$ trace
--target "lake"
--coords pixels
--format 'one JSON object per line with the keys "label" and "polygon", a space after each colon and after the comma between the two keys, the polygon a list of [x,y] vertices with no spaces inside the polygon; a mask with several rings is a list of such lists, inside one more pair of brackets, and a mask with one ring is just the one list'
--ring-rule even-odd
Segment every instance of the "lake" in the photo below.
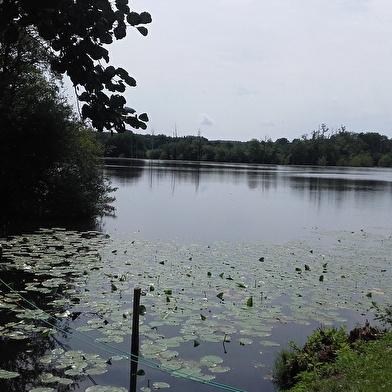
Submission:
{"label": "lake", "polygon": [[[146,308],[140,321],[140,344],[142,357],[138,365],[146,374],[137,377],[138,390],[145,392],[155,389],[198,391],[223,390],[256,392],[273,392],[271,374],[276,353],[292,341],[301,345],[316,327],[348,325],[348,329],[373,317],[370,307],[373,300],[383,306],[389,303],[392,267],[392,169],[381,169],[305,167],[109,159],[104,170],[116,188],[116,216],[101,218],[97,226],[104,234],[89,231],[82,233],[57,229],[14,238],[6,243],[5,256],[13,252],[14,263],[26,273],[13,282],[19,293],[3,289],[4,298],[23,297],[27,308],[22,310],[7,299],[0,304],[22,320],[42,320],[35,328],[10,320],[0,331],[7,339],[7,360],[2,360],[1,368],[24,375],[0,383],[2,390],[12,385],[15,390],[27,390],[61,385],[62,391],[98,391],[98,385],[107,385],[106,392],[125,391],[129,385],[129,355],[133,288],[139,286],[142,290],[141,305]],[[34,360],[42,366],[30,366],[23,355],[31,349],[22,346],[28,334],[48,333],[42,308],[52,309],[49,342],[32,349]],[[32,375],[31,368],[42,369]],[[29,300],[39,305],[36,310]]]}
{"label": "lake", "polygon": [[217,241],[261,241],[280,243],[297,238],[306,238],[318,230],[337,230],[382,232],[391,229],[392,207],[392,169],[368,169],[309,167],[246,165],[220,165],[205,163],[132,161],[109,160],[107,169],[114,186],[118,187],[116,194],[117,218],[104,220],[106,232],[125,238],[130,235],[153,240],[176,240],[187,243],[193,242],[206,244]]}

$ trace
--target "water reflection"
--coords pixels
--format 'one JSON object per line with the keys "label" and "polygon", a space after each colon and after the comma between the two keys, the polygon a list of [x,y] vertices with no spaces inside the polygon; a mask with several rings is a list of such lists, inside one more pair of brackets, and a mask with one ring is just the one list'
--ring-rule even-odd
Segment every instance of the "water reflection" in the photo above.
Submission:
{"label": "water reflection", "polygon": [[108,172],[115,186],[119,188],[116,194],[117,218],[105,218],[105,229],[109,232],[123,233],[128,236],[132,233],[151,239],[178,239],[186,241],[224,241],[243,240],[250,241],[264,239],[268,241],[279,242],[305,236],[316,227],[328,230],[352,230],[366,227],[369,231],[375,227],[390,228],[390,218],[387,213],[392,207],[392,171],[387,169],[363,169],[277,166],[269,165],[195,163],[185,162],[136,161],[129,165],[117,162],[108,164]]}

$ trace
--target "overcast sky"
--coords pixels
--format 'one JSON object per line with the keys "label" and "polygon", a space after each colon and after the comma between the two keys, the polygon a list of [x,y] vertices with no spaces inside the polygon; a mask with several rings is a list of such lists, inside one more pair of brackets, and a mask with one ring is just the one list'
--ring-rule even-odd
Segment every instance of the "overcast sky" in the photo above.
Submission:
{"label": "overcast sky", "polygon": [[129,5],[137,12],[146,11],[151,13],[154,22],[148,26],[150,35],[144,37],[131,29],[126,39],[109,48],[113,64],[125,67],[138,82],[138,87],[126,90],[127,104],[140,112],[148,112],[150,119],[149,129],[140,132],[172,135],[176,131],[178,136],[197,135],[198,131],[208,139],[243,140],[286,137],[290,140],[317,129],[323,122],[336,131],[342,123],[352,132],[375,131],[392,138],[392,0],[158,0],[132,0]]}

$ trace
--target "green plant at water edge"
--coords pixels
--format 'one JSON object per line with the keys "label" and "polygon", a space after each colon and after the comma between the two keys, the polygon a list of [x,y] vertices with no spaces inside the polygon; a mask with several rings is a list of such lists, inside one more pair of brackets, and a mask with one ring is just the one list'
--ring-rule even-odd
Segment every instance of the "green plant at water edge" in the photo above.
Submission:
{"label": "green plant at water edge", "polygon": [[[369,368],[354,366],[353,363],[357,362],[370,364],[378,369],[386,365],[382,355],[377,347],[375,355],[378,359],[373,362],[368,358],[363,358],[387,336],[392,339],[391,333],[386,330],[370,326],[367,321],[363,327],[358,326],[347,334],[343,328],[338,330],[334,328],[326,329],[320,328],[316,330],[308,338],[303,348],[299,348],[295,343],[290,342],[291,350],[283,350],[279,352],[275,361],[275,368],[273,376],[274,382],[280,390],[288,390],[292,392],[305,391],[360,391],[377,390],[379,389],[359,389],[358,382],[352,383],[357,378],[368,379]],[[325,380],[329,380],[328,387],[325,386]],[[359,369],[359,374],[353,375]],[[387,366],[390,372],[390,365]]]}
{"label": "green plant at water edge", "polygon": [[366,392],[389,391],[392,384],[392,374],[391,370],[392,352],[391,348],[392,342],[392,333],[389,332],[377,340],[357,342],[356,349],[346,348],[339,351],[335,362],[326,364],[320,373],[303,372],[299,375],[298,382],[289,392],[339,392],[343,391],[348,392]]}
{"label": "green plant at water edge", "polygon": [[304,376],[308,376],[307,371],[311,371],[316,372],[326,363],[334,361],[337,351],[347,346],[347,335],[343,328],[339,329],[333,328],[326,329],[322,328],[318,328],[309,336],[305,345],[303,348],[299,348],[294,342],[290,342],[291,350],[281,350],[278,354],[274,364],[275,369],[273,376],[274,382],[281,390],[286,390],[294,386],[298,381],[300,375]]}
{"label": "green plant at water edge", "polygon": [[385,327],[388,323],[391,327],[392,325],[392,305],[388,305],[384,310],[380,309],[379,305],[374,301],[372,301],[372,304],[371,309],[375,310],[375,320],[380,321]]}

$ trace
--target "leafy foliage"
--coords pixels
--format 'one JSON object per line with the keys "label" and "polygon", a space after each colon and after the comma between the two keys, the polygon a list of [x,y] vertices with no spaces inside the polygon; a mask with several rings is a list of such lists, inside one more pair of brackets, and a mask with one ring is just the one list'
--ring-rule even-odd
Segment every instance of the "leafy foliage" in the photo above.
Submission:
{"label": "leafy foliage", "polygon": [[385,309],[381,309],[377,302],[372,300],[372,304],[371,309],[373,309],[375,313],[375,320],[380,321],[383,325],[387,325],[392,326],[392,305],[388,305]]}
{"label": "leafy foliage", "polygon": [[381,339],[388,332],[377,327],[371,327],[368,322],[362,327],[358,327],[354,329],[347,335],[343,328],[338,330],[334,328],[325,329],[321,328],[316,329],[308,338],[303,348],[299,348],[294,342],[290,342],[291,350],[281,350],[278,355],[275,361],[274,382],[281,390],[286,390],[294,388],[293,390],[308,390],[309,386],[315,381],[317,377],[324,377],[328,378],[333,374],[339,372],[342,359],[345,361],[352,360],[357,356],[357,352],[362,352],[364,342]]}
{"label": "leafy foliage", "polygon": [[7,88],[2,91],[3,100],[0,106],[1,131],[0,136],[0,162],[1,186],[0,199],[3,215],[36,217],[50,214],[52,216],[89,216],[111,210],[106,203],[110,201],[107,195],[111,189],[104,179],[98,163],[98,157],[102,152],[100,145],[90,132],[75,120],[72,110],[60,93],[56,79],[46,77],[45,66],[48,60],[40,45],[27,34],[22,34],[17,43],[8,47],[8,56],[6,47],[0,46],[0,68],[7,60]]}
{"label": "leafy foliage", "polygon": [[37,0],[33,2],[29,0],[3,0],[0,4],[0,39],[3,59],[0,75],[0,103],[4,103],[5,91],[9,86],[9,76],[13,74],[10,66],[13,48],[25,34],[33,38],[47,54],[50,58],[51,69],[58,74],[68,74],[77,91],[78,99],[84,103],[81,110],[83,118],[91,120],[93,127],[99,130],[108,129],[123,132],[127,124],[135,128],[146,129],[147,114],[137,116],[134,110],[126,106],[126,99],[122,96],[127,86],[136,87],[136,82],[125,69],[109,65],[109,53],[105,46],[126,37],[128,25],[133,27],[143,35],[147,35],[148,31],[144,25],[152,22],[150,14],[146,12],[138,13],[129,9],[128,0],[117,0],[113,2],[106,0]]}
{"label": "leafy foliage", "polygon": [[357,133],[349,132],[343,127],[335,132],[327,133],[328,129],[325,125],[324,132],[318,131],[313,132],[310,138],[305,134],[299,139],[295,139],[291,142],[285,138],[281,138],[274,141],[270,139],[262,140],[253,139],[247,142],[217,141],[211,141],[201,136],[174,137],[162,135],[143,135],[128,133],[111,137],[107,134],[100,135],[102,141],[106,146],[106,155],[137,158],[163,159],[249,163],[292,165],[349,166],[369,166],[392,167],[392,139],[374,132],[366,133]]}

